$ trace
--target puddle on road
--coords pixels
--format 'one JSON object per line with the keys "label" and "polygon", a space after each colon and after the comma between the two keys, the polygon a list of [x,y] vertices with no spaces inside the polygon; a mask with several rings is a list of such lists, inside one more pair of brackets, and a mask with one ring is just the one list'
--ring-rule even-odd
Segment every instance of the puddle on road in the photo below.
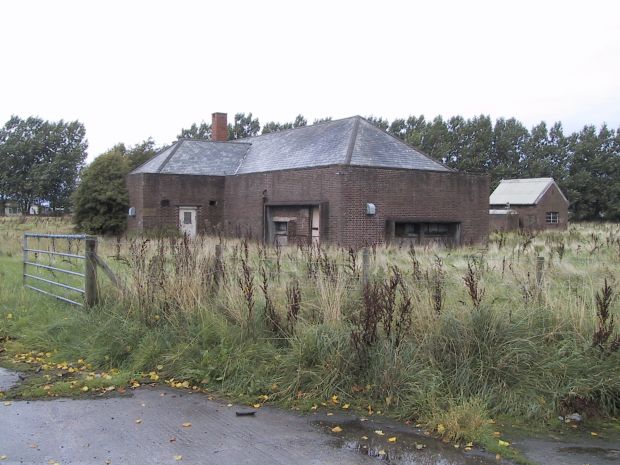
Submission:
{"label": "puddle on road", "polygon": [[620,460],[620,449],[611,448],[591,447],[576,447],[568,447],[560,448],[559,452],[567,454],[578,455],[587,455],[590,457],[595,457],[610,461],[611,462],[618,463]]}
{"label": "puddle on road", "polygon": [[[432,438],[413,432],[387,429],[385,426],[369,425],[358,420],[351,420],[343,422],[335,423],[327,421],[316,422],[319,426],[332,436],[330,443],[333,447],[352,451],[375,458],[381,463],[396,465],[496,465],[500,463],[488,454],[478,451],[465,452],[455,448],[450,444],[444,444]],[[339,433],[334,433],[330,430],[335,426],[340,426],[343,431]],[[383,428],[385,434],[381,436],[376,434],[374,430]],[[397,437],[397,443],[389,443],[388,438],[393,436]]]}
{"label": "puddle on road", "polygon": [[0,367],[0,391],[6,391],[8,390],[19,382],[18,372],[11,371]]}

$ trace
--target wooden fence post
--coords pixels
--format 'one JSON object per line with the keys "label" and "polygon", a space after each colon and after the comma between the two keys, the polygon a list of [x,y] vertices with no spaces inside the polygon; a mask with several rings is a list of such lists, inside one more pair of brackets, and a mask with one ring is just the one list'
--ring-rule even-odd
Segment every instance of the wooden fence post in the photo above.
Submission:
{"label": "wooden fence post", "polygon": [[536,262],[536,281],[538,288],[541,288],[543,280],[544,261],[545,261],[544,257],[540,256],[538,256]]}
{"label": "wooden fence post", "polygon": [[367,286],[369,279],[369,251],[367,247],[362,248],[362,288],[365,288]]}
{"label": "wooden fence post", "polygon": [[222,279],[223,270],[222,261],[222,255],[221,244],[216,244],[215,249],[215,260],[214,281],[215,287],[218,287]]}
{"label": "wooden fence post", "polygon": [[99,299],[97,281],[97,239],[93,237],[89,237],[85,239],[85,302],[87,307],[91,307],[97,304]]}

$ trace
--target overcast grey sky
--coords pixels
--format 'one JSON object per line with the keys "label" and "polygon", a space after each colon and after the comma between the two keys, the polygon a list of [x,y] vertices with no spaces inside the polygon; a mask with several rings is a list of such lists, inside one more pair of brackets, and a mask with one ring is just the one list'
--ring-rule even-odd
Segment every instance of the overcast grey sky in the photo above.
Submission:
{"label": "overcast grey sky", "polygon": [[391,119],[422,114],[427,117],[488,114],[493,118],[514,116],[529,126],[543,120],[551,123],[559,120],[571,131],[588,124],[620,126],[620,0],[557,1],[547,0],[477,1],[350,1],[242,1],[47,1],[7,0],[0,2],[0,124],[14,114],[24,117],[33,115],[52,120],[79,120],[86,125],[90,159],[119,142],[134,144],[152,136],[158,144],[167,143],[192,122],[210,121],[211,112],[252,113],[262,121],[291,121],[300,112],[310,121],[323,116],[375,115]]}

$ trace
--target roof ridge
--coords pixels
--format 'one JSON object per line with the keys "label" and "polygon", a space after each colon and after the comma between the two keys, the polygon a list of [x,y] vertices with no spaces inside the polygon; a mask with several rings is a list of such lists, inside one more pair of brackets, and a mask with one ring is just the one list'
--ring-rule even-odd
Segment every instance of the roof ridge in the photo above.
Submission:
{"label": "roof ridge", "polygon": [[177,142],[185,141],[196,142],[211,143],[220,144],[228,144],[247,145],[251,145],[251,142],[243,142],[244,139],[239,140],[235,140],[217,141],[201,139],[191,138],[179,138],[181,139],[177,139]]}
{"label": "roof ridge", "polygon": [[547,192],[555,183],[555,181],[551,178],[532,178],[535,179],[547,179],[547,183],[546,184],[537,197],[534,202],[535,205],[539,203],[542,198]]}
{"label": "roof ridge", "polygon": [[168,146],[165,146],[156,152],[153,156],[149,158],[145,161],[131,170],[129,174],[135,173],[134,172],[146,165],[152,161],[158,156],[160,155],[167,150],[171,148],[173,144],[172,144]]}
{"label": "roof ridge", "polygon": [[248,155],[248,154],[252,147],[252,146],[251,142],[250,144],[244,144],[249,146],[241,159],[234,172],[232,176],[237,175],[239,170],[245,161]]}
{"label": "roof ridge", "polygon": [[357,141],[358,135],[358,131],[361,117],[356,115],[354,122],[351,132],[351,134],[345,157],[344,164],[348,166],[351,162],[354,149]]}
{"label": "roof ridge", "polygon": [[533,181],[542,180],[551,181],[555,182],[555,179],[552,177],[537,177],[535,178],[523,178],[505,179],[501,179],[500,182],[507,182],[526,181]]}
{"label": "roof ridge", "polygon": [[458,171],[446,165],[442,162],[435,159],[418,148],[412,145],[381,128],[375,125],[362,116],[357,116],[362,120],[376,130],[381,132],[389,136],[399,142],[414,150],[424,157],[435,163],[436,163],[445,168],[449,171],[453,172]]}
{"label": "roof ridge", "polygon": [[324,121],[318,122],[320,123],[309,124],[302,126],[285,129],[279,130],[264,134],[260,134],[240,139],[236,139],[235,141],[241,141],[258,138],[259,137],[269,136],[275,134],[279,134],[290,131],[310,128],[318,126],[325,125],[332,123],[341,122],[349,119],[358,118],[362,117],[358,115],[353,115],[355,116],[351,116],[334,120]]}
{"label": "roof ridge", "polygon": [[173,156],[184,141],[185,140],[181,140],[177,142],[175,146],[171,152],[166,158],[162,164],[157,168],[156,173],[160,173]]}

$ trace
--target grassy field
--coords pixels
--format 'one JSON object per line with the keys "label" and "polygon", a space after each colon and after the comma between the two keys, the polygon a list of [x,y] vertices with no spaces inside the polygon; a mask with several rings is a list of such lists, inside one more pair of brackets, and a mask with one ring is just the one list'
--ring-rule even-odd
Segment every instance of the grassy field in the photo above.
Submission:
{"label": "grassy field", "polygon": [[[564,233],[495,234],[486,248],[447,249],[438,247],[380,246],[370,248],[365,286],[361,250],[298,248],[273,249],[242,241],[212,238],[187,241],[180,238],[140,238],[100,239],[99,253],[122,280],[119,289],[100,276],[102,303],[90,311],[70,306],[21,288],[21,235],[24,231],[71,232],[71,226],[63,220],[0,220],[0,224],[0,337],[5,363],[43,367],[43,377],[34,377],[15,395],[42,396],[111,391],[146,382],[166,382],[175,387],[209,391],[258,405],[273,401],[299,409],[342,408],[414,421],[448,440],[493,443],[494,419],[505,417],[531,423],[557,422],[557,416],[577,412],[587,419],[612,419],[620,414],[620,333],[612,318],[619,312],[615,294],[620,284],[620,225],[573,225]],[[538,256],[545,258],[542,273],[536,273]],[[216,245],[221,246],[222,258],[216,259]]]}

